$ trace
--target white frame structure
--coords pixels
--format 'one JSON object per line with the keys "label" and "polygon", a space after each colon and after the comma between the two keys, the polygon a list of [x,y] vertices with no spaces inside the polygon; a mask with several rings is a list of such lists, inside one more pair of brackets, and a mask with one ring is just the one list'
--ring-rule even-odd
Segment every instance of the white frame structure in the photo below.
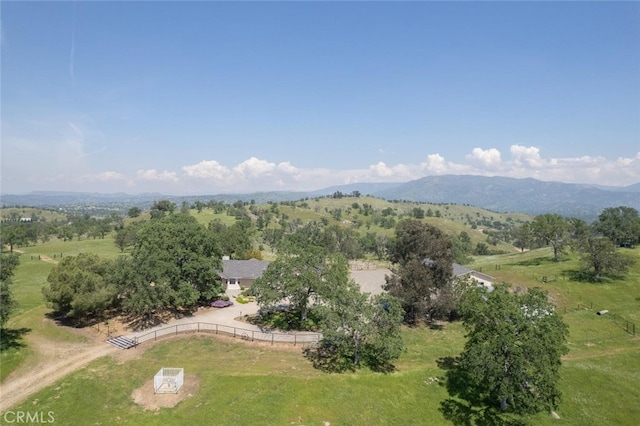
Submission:
{"label": "white frame structure", "polygon": [[162,367],[154,377],[154,393],[178,393],[184,382],[184,368],[172,368]]}

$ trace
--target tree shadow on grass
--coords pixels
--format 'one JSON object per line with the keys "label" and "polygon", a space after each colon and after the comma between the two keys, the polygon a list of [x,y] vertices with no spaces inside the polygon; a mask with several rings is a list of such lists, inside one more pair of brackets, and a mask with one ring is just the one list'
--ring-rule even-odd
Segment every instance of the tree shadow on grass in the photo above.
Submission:
{"label": "tree shadow on grass", "polygon": [[570,280],[577,282],[597,285],[600,284],[610,284],[624,281],[626,278],[626,274],[610,274],[604,275],[596,279],[592,270],[564,270],[562,275],[566,275]]}
{"label": "tree shadow on grass", "polygon": [[18,349],[26,346],[22,339],[27,333],[31,332],[31,328],[26,328],[12,329],[2,328],[0,331],[0,352],[12,349]]}
{"label": "tree shadow on grass", "polygon": [[313,367],[324,372],[331,373],[335,373],[354,372],[360,366],[365,366],[377,373],[391,373],[397,370],[394,365],[368,356],[365,350],[361,355],[359,366],[354,363],[354,352],[341,347],[325,340],[319,342],[317,346],[305,348],[303,351],[304,356],[312,363]]}
{"label": "tree shadow on grass", "polygon": [[157,326],[165,322],[163,318],[158,314],[150,314],[146,315],[130,315],[125,317],[125,321],[132,330],[138,331]]}
{"label": "tree shadow on grass", "polygon": [[461,401],[453,398],[449,398],[441,402],[440,410],[445,418],[450,421],[455,425],[459,425],[496,426],[524,426],[526,423],[522,420],[501,412],[497,409],[489,407],[476,407],[465,401]]}
{"label": "tree shadow on grass", "polygon": [[313,367],[324,372],[331,373],[342,373],[348,371],[352,372],[356,370],[352,360],[348,357],[336,346],[324,341],[320,341],[316,346],[304,349],[303,352],[304,356],[312,363]]}
{"label": "tree shadow on grass", "polygon": [[497,407],[491,406],[479,390],[470,385],[471,382],[467,374],[459,365],[458,358],[454,357],[441,357],[436,362],[438,367],[445,371],[445,379],[438,382],[447,388],[450,397],[441,402],[440,410],[444,417],[455,425],[504,426],[521,426],[525,424],[523,420],[512,414],[503,412]]}

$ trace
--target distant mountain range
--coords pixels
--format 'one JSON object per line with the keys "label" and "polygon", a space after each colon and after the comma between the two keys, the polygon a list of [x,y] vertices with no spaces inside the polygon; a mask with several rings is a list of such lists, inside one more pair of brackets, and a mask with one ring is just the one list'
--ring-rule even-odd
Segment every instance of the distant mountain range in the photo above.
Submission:
{"label": "distant mountain range", "polygon": [[27,206],[53,208],[64,206],[99,206],[122,210],[135,206],[147,209],[155,200],[168,199],[176,203],[215,200],[229,203],[252,200],[257,203],[292,201],[330,195],[340,192],[346,195],[356,191],[361,194],[389,200],[439,203],[467,204],[497,212],[515,212],[535,215],[547,213],[557,213],[567,217],[576,217],[590,221],[595,219],[606,207],[628,206],[640,211],[640,183],[623,187],[547,182],[529,178],[525,179],[463,175],[428,176],[405,183],[361,183],[338,186],[307,192],[286,192],[282,191],[236,194],[226,194],[187,196],[174,196],[156,193],[133,195],[121,193],[111,194],[38,191],[22,195],[0,195],[0,203],[4,206]]}

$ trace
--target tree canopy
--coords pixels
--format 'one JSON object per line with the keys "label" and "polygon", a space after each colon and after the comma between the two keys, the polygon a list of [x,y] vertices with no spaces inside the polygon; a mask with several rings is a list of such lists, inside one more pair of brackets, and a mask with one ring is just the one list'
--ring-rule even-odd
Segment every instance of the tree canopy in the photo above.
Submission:
{"label": "tree canopy", "polygon": [[398,266],[388,278],[384,288],[392,295],[400,299],[405,313],[405,321],[411,324],[424,320],[433,307],[440,290],[445,288],[451,284],[453,255],[451,239],[437,228],[429,224],[414,219],[410,219],[399,223],[396,229],[396,237],[389,250],[389,258]]}
{"label": "tree canopy", "polygon": [[221,253],[215,235],[187,214],[174,213],[132,226],[131,229],[136,229],[133,249],[130,256],[122,256],[115,261],[100,259],[96,254],[84,253],[77,256],[66,257],[49,273],[49,287],[43,288],[43,295],[55,310],[77,320],[85,320],[103,315],[107,309],[117,308],[136,317],[142,317],[147,322],[153,322],[156,315],[168,310],[192,311],[199,303],[209,302],[223,290],[217,272],[221,267]]}
{"label": "tree canopy", "polygon": [[344,371],[366,366],[376,371],[390,371],[393,367],[393,363],[400,355],[404,347],[400,330],[404,314],[399,299],[387,294],[382,294],[372,297],[367,293],[361,292],[359,286],[351,280],[340,280],[332,289],[332,294],[323,301],[322,305],[318,307],[322,334],[323,336],[316,351],[307,351],[307,356],[313,360],[316,367],[331,371]]}
{"label": "tree canopy", "polygon": [[117,295],[117,288],[110,278],[112,261],[103,259],[92,253],[82,253],[76,256],[70,256],[63,258],[61,262],[52,269],[47,279],[49,286],[42,289],[45,299],[57,313],[76,319],[84,319],[92,315],[100,316],[106,310],[113,306]]}
{"label": "tree canopy", "polygon": [[640,217],[637,210],[631,207],[619,206],[604,209],[595,225],[596,230],[611,240],[617,246],[624,244],[634,245],[640,242]]}
{"label": "tree canopy", "polygon": [[216,273],[221,267],[222,254],[215,236],[190,215],[175,213],[162,218],[146,222],[137,233],[135,245],[132,252],[131,266],[135,272],[136,282],[139,289],[156,286],[156,292],[162,291],[167,294],[161,297],[164,299],[169,298],[170,306],[174,307],[193,308],[199,300],[208,301],[223,289]]}
{"label": "tree canopy", "polygon": [[252,291],[256,298],[257,303],[262,307],[271,308],[286,299],[300,316],[300,320],[304,322],[306,320],[311,303],[317,301],[326,293],[326,289],[330,284],[325,278],[333,273],[332,268],[340,263],[334,256],[327,257],[323,248],[294,238],[288,238],[280,244],[276,260],[271,262],[261,277],[254,281]]}
{"label": "tree canopy", "polygon": [[0,328],[3,328],[9,317],[18,305],[14,297],[11,287],[13,274],[15,269],[19,263],[19,255],[14,253],[5,254],[3,253],[0,257]]}
{"label": "tree canopy", "polygon": [[567,235],[569,228],[568,222],[561,215],[548,213],[550,214],[537,215],[532,223],[532,230],[535,236],[546,244],[551,245],[554,253],[554,260],[558,261],[562,253],[565,246],[568,242]]}
{"label": "tree canopy", "polygon": [[462,304],[463,322],[468,335],[463,353],[455,360],[455,367],[447,372],[447,385],[450,395],[461,398],[474,408],[494,412],[507,412],[521,415],[556,409],[560,400],[561,394],[558,385],[561,362],[561,356],[567,352],[566,339],[568,327],[556,312],[546,293],[536,287],[523,294],[513,294],[505,284],[489,292],[483,288],[476,288],[464,294]]}
{"label": "tree canopy", "polygon": [[613,243],[609,238],[591,234],[578,238],[574,244],[574,250],[578,252],[580,256],[580,274],[588,277],[594,281],[598,281],[605,276],[610,276],[612,277],[624,275],[634,263],[634,259],[626,256],[618,251],[618,245]]}

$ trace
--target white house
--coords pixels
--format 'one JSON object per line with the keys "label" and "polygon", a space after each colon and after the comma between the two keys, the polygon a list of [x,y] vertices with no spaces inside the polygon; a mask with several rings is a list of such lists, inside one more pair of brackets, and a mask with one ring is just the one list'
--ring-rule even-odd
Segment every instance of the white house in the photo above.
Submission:
{"label": "white house", "polygon": [[238,289],[251,287],[256,278],[260,278],[270,262],[255,259],[243,260],[231,260],[227,258],[222,258],[223,270],[218,273],[225,289]]}

